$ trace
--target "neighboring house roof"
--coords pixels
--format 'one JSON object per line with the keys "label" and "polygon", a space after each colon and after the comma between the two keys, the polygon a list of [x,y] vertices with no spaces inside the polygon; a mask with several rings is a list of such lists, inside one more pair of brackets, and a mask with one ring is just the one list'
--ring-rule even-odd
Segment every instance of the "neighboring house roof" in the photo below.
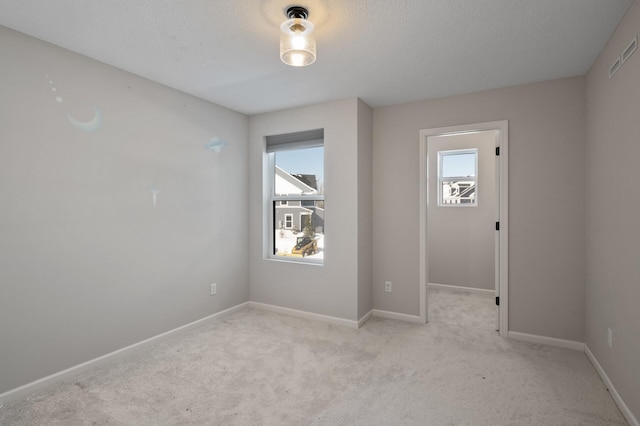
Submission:
{"label": "neighboring house roof", "polygon": [[[283,170],[277,166],[275,166],[276,171],[275,184],[275,195],[294,194],[317,194],[319,191],[301,180],[296,176],[305,176],[309,182],[315,182],[315,175],[295,175],[290,174]],[[308,179],[309,176],[313,176],[313,179]]]}
{"label": "neighboring house roof", "polygon": [[317,190],[318,188],[316,177],[315,175],[311,174],[293,174],[291,175],[307,185],[308,186],[313,188]]}

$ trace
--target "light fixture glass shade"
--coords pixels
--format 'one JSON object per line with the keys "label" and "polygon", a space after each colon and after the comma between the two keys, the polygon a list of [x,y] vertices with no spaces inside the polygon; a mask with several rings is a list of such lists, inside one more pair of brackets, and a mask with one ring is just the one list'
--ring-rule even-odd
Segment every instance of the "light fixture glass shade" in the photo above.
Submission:
{"label": "light fixture glass shade", "polygon": [[316,43],[314,35],[314,27],[312,23],[306,19],[296,18],[292,18],[283,22],[280,28],[280,58],[285,64],[293,66],[306,66],[312,64],[316,59]]}

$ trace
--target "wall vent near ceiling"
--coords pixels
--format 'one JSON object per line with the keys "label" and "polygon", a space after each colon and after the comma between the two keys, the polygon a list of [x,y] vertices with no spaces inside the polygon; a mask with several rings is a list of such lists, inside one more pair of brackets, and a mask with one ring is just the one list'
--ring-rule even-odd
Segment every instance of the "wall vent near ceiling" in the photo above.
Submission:
{"label": "wall vent near ceiling", "polygon": [[635,52],[637,48],[637,35],[630,43],[627,47],[623,52],[621,56],[622,63],[624,64],[629,58]]}
{"label": "wall vent near ceiling", "polygon": [[611,78],[618,70],[621,66],[621,58],[618,56],[614,62],[609,69],[609,78]]}

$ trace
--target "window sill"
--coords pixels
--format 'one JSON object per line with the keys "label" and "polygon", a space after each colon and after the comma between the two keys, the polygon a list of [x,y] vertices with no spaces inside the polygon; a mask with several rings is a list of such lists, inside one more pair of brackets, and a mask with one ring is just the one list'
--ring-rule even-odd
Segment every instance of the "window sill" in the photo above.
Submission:
{"label": "window sill", "polygon": [[281,256],[277,257],[264,257],[263,260],[276,262],[280,263],[302,265],[306,265],[318,267],[319,265],[320,267],[324,266],[324,260],[317,260],[304,258],[292,257]]}

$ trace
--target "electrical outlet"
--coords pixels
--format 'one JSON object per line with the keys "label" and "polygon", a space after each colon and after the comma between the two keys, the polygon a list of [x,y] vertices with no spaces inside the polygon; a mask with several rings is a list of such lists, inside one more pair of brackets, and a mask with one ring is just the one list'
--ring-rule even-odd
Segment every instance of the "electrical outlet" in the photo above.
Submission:
{"label": "electrical outlet", "polygon": [[609,348],[612,348],[612,342],[613,334],[612,329],[608,328],[608,344]]}
{"label": "electrical outlet", "polygon": [[385,292],[387,292],[391,293],[392,291],[392,282],[390,281],[385,281]]}
{"label": "electrical outlet", "polygon": [[210,294],[212,295],[216,295],[217,293],[217,285],[216,283],[212,283],[210,289]]}

